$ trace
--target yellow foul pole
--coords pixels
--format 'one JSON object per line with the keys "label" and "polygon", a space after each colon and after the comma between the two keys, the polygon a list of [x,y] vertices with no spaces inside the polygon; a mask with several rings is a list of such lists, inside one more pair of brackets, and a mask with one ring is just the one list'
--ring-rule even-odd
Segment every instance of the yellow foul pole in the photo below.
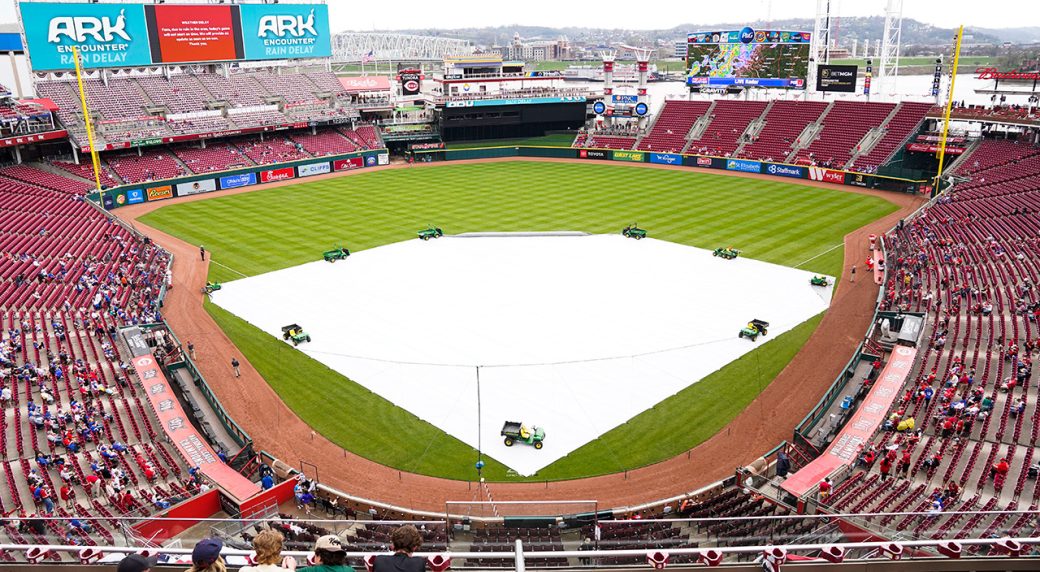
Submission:
{"label": "yellow foul pole", "polygon": [[100,164],[94,141],[92,121],[88,105],[82,77],[81,64],[77,47],[73,45],[72,50],[75,63],[75,69],[84,120],[85,123],[95,182],[97,191],[102,205],[104,204],[104,192],[101,187],[100,178]]}
{"label": "yellow foul pole", "polygon": [[937,174],[935,180],[935,192],[941,191],[941,178],[943,171],[948,131],[949,131],[950,119],[954,94],[954,90],[959,62],[959,57],[964,28],[962,24],[959,29],[957,34],[953,62],[951,72],[951,82],[944,114],[944,123],[939,146],[938,156],[939,162]]}

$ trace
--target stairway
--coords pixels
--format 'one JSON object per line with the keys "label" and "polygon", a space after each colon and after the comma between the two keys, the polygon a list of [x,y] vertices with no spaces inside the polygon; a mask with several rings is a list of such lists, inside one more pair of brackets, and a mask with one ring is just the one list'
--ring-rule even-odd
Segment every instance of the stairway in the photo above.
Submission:
{"label": "stairway", "polygon": [[748,143],[752,141],[754,137],[759,134],[766,124],[765,116],[766,118],[773,107],[775,100],[770,100],[759,117],[749,123],[748,127],[740,136],[740,143],[735,150],[731,153],[730,157],[740,157],[744,147]]}

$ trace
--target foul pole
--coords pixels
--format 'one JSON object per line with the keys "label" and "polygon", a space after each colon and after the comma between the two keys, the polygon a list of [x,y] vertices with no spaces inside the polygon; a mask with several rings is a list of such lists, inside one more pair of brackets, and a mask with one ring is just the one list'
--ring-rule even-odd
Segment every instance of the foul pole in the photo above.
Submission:
{"label": "foul pole", "polygon": [[961,24],[957,34],[953,62],[951,72],[951,81],[944,114],[944,123],[939,146],[938,156],[939,162],[937,174],[935,178],[935,192],[941,192],[941,177],[943,172],[946,146],[953,100],[956,77],[959,61],[959,57],[964,28]]}
{"label": "foul pole", "polygon": [[104,205],[104,192],[101,187],[100,178],[100,167],[99,160],[94,140],[92,121],[88,105],[82,77],[81,64],[77,46],[71,46],[75,64],[75,71],[87,135],[93,170],[96,187],[99,197],[100,204]]}

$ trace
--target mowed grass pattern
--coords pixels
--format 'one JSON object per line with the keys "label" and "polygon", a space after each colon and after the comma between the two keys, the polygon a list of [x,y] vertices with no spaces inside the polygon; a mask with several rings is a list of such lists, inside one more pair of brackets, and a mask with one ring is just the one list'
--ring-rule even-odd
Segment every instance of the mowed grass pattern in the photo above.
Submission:
{"label": "mowed grass pattern", "polygon": [[[432,222],[448,232],[580,230],[595,233],[614,233],[627,223],[638,222],[652,237],[704,248],[734,246],[753,258],[833,275],[841,274],[843,235],[896,209],[880,198],[795,185],[781,181],[739,178],[696,171],[661,170],[602,164],[504,162],[445,165],[378,171],[164,207],[142,218],[146,223],[195,244],[204,244],[212,254],[211,279],[225,281],[318,260],[322,251],[340,242],[353,251],[415,238],[415,231]],[[284,343],[209,303],[206,308],[273,388],[306,422],[338,444],[365,457],[404,470],[459,479],[474,479],[475,450],[301,353],[288,350]],[[818,316],[729,365],[541,471],[533,480],[574,478],[635,468],[676,455],[709,438],[743,410],[795,355],[819,322]],[[491,458],[483,473],[490,480],[520,480]],[[314,387],[319,387],[336,400],[315,399]]]}

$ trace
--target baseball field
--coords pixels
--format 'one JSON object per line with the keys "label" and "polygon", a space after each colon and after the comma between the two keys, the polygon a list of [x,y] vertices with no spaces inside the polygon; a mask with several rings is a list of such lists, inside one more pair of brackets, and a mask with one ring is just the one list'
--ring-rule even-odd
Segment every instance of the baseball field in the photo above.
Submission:
{"label": "baseball field", "polygon": [[[741,249],[746,257],[836,276],[842,275],[843,236],[897,209],[882,198],[769,180],[726,176],[687,170],[648,169],[613,165],[515,161],[384,170],[166,206],[147,215],[140,220],[188,242],[205,245],[212,257],[210,279],[224,282],[318,260],[323,251],[340,244],[356,251],[414,238],[416,231],[432,223],[448,232],[577,230],[593,233],[615,233],[634,221],[659,239],[702,248],[729,246]],[[310,426],[344,448],[375,461],[410,472],[464,479],[472,476],[477,451],[459,441],[216,306],[207,304],[207,310],[279,395]],[[745,408],[795,355],[821,320],[818,315],[541,471],[535,480],[576,478],[631,469],[674,456],[711,437]],[[483,474],[491,480],[520,480],[490,458]],[[416,288],[429,277],[415,276]]]}

